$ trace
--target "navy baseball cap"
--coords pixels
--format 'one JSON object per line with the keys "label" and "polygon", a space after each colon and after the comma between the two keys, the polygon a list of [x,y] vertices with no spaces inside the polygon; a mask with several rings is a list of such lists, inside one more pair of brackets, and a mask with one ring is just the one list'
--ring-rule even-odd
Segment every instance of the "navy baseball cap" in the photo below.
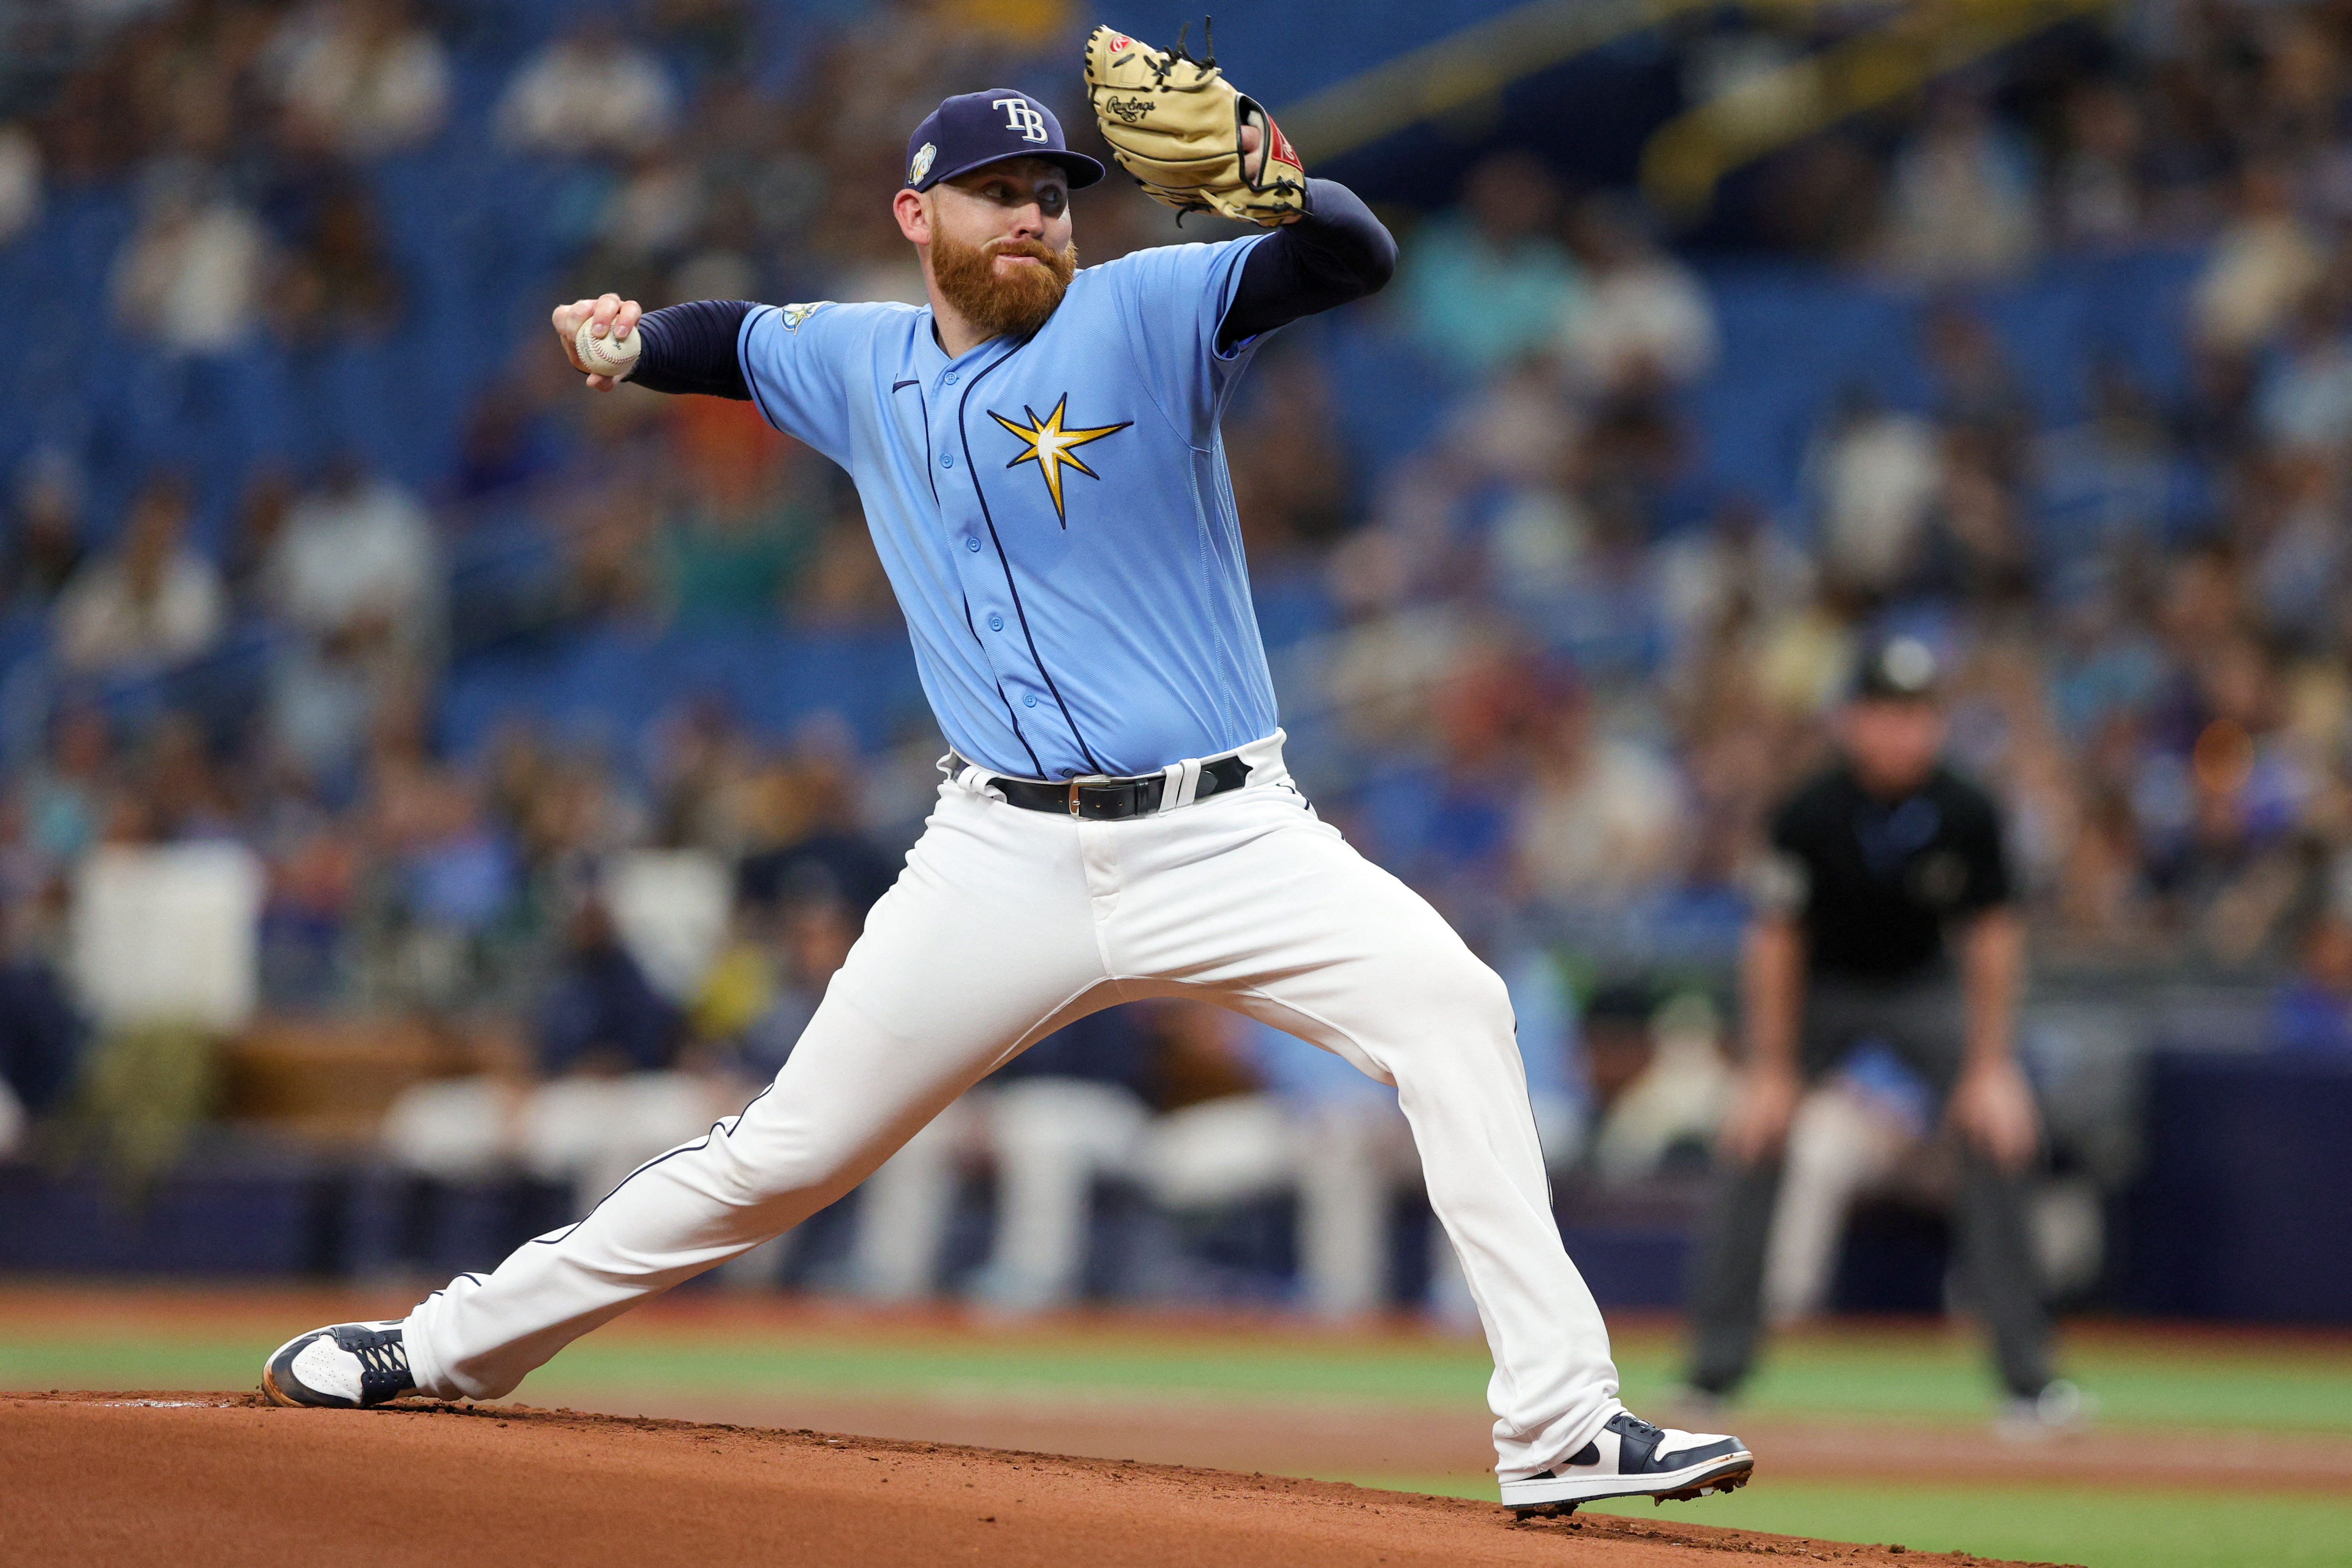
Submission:
{"label": "navy baseball cap", "polygon": [[1935,654],[1925,642],[1912,636],[1876,636],[1866,642],[1857,663],[1852,688],[1853,697],[1859,700],[1933,701],[1939,693],[1942,673]]}
{"label": "navy baseball cap", "polygon": [[1013,89],[992,89],[946,98],[915,132],[908,143],[906,187],[921,191],[989,163],[1016,157],[1036,157],[1066,170],[1072,189],[1088,186],[1104,177],[1106,168],[1092,157],[1068,151],[1057,118],[1039,100]]}

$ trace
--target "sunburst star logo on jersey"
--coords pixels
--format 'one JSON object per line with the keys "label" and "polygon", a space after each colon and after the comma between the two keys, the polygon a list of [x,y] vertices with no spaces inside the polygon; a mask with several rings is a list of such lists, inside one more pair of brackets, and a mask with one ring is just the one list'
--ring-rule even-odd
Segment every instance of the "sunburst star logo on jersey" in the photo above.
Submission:
{"label": "sunburst star logo on jersey", "polygon": [[1005,465],[1008,469],[1030,461],[1037,464],[1063,529],[1066,529],[1062,468],[1066,466],[1089,478],[1100,477],[1075,454],[1074,448],[1101,439],[1132,425],[1132,420],[1098,427],[1066,427],[1064,422],[1067,398],[1066,393],[1042,421],[1032,408],[1023,405],[1029,423],[1024,426],[990,409],[990,416],[1025,443],[1024,449]]}

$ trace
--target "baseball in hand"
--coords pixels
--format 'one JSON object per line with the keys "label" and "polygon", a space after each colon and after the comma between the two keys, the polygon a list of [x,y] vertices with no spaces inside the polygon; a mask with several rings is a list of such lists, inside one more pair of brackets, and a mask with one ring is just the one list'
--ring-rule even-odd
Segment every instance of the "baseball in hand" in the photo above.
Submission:
{"label": "baseball in hand", "polygon": [[617,380],[627,375],[637,361],[642,349],[641,333],[633,328],[625,338],[593,336],[593,317],[581,322],[574,334],[575,352],[580,363],[590,373],[610,376]]}

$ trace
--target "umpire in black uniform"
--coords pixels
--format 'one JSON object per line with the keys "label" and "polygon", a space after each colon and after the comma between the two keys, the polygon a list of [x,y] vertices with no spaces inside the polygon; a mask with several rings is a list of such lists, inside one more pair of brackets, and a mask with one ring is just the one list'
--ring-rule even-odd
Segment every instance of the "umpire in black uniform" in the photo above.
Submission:
{"label": "umpire in black uniform", "polygon": [[1759,1331],[1761,1282],[1788,1129],[1801,1096],[1867,1037],[1884,1040],[1937,1090],[1963,1142],[1958,1229],[1962,1257],[2017,1416],[2057,1415],[2044,1393],[2072,1394],[2050,1377],[2051,1321],[2042,1297],[2025,1222],[2026,1175],[2039,1147],[2038,1114],[2013,1053],[2013,1022],[2024,948],[2004,861],[1999,810],[1987,793],[1943,766],[1944,724],[1935,657],[1923,642],[1898,637],[1867,647],[1840,726],[1843,758],[1780,805],[1743,962],[1746,1071],[1717,1144],[1722,1175],[1696,1284],[1690,1387],[1700,1396],[1727,1396],[1749,1371]]}

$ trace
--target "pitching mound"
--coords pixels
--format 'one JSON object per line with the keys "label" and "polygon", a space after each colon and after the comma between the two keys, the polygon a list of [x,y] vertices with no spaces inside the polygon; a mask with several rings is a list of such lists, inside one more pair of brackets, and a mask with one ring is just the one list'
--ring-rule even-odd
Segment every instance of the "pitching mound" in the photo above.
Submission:
{"label": "pitching mound", "polygon": [[1690,1567],[1720,1552],[1850,1563],[1984,1564],[1989,1561],[1776,1537],[1679,1522],[1595,1515],[1520,1525],[1498,1506],[1268,1476],[504,1405],[466,1406],[412,1401],[368,1413],[277,1409],[247,1394],[0,1395],[0,1563],[105,1563],[117,1568],[478,1563],[652,1563],[747,1561],[886,1567],[897,1564],[1200,1564],[1225,1568],[1303,1564],[1604,1564],[1606,1568]]}

